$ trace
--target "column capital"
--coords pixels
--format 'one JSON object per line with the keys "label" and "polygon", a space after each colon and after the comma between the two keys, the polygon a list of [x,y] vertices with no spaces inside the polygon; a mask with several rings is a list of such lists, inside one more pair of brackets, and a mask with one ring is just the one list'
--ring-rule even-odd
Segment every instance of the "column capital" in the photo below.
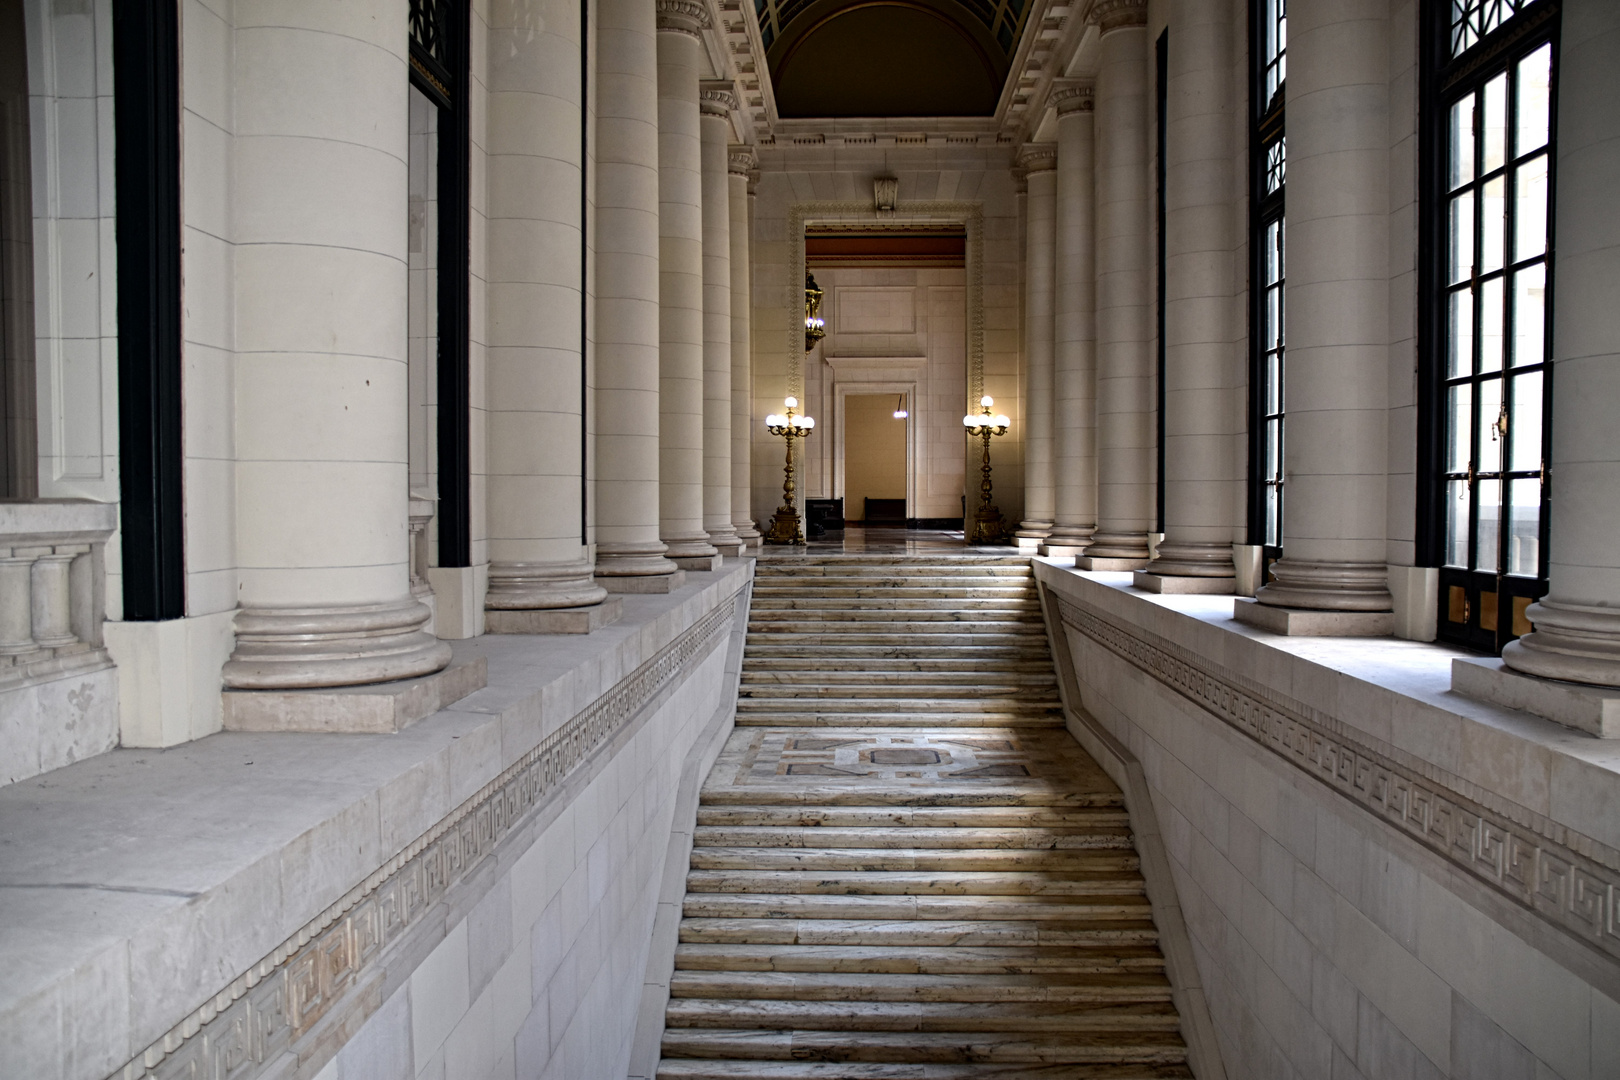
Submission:
{"label": "column capital", "polygon": [[757,168],[757,155],[755,149],[748,145],[732,144],[728,149],[728,172],[733,175],[741,176],[746,178],[751,176]]}
{"label": "column capital", "polygon": [[700,38],[702,31],[710,28],[712,24],[706,6],[693,0],[656,0],[655,5],[657,30],[661,32],[683,33]]}
{"label": "column capital", "polygon": [[1019,173],[1025,176],[1035,173],[1054,170],[1057,164],[1057,147],[1055,143],[1026,143],[1017,153],[1016,168]]}
{"label": "column capital", "polygon": [[1089,13],[1088,20],[1098,25],[1102,34],[1106,34],[1114,30],[1146,26],[1147,6],[1146,0],[1096,0]]}
{"label": "column capital", "polygon": [[738,108],[738,99],[732,84],[725,80],[704,80],[699,83],[699,104],[702,115],[721,118],[729,120],[733,111]]}
{"label": "column capital", "polygon": [[1095,108],[1094,79],[1074,79],[1055,82],[1048,96],[1048,103],[1057,110],[1060,117],[1076,112],[1092,112]]}

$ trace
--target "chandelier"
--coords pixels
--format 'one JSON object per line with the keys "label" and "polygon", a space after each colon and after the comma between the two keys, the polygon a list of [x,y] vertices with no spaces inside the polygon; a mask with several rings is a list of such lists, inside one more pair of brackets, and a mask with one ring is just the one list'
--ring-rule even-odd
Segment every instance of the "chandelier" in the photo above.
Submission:
{"label": "chandelier", "polygon": [[825,321],[821,316],[820,311],[823,298],[823,290],[818,287],[812,274],[807,270],[805,280],[805,351],[807,355],[812,351],[816,343],[825,337]]}

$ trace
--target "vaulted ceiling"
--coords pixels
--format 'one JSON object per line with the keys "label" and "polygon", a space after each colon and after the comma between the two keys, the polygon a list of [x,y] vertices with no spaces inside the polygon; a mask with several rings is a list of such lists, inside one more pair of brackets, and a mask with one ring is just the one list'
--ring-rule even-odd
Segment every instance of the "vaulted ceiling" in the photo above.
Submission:
{"label": "vaulted ceiling", "polygon": [[755,0],[772,80],[778,115],[789,118],[993,116],[1031,0]]}

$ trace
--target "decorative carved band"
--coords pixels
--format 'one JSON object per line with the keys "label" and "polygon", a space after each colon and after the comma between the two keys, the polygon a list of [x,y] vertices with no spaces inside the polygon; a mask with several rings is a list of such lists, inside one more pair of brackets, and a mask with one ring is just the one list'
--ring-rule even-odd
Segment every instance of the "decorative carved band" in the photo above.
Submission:
{"label": "decorative carved band", "polygon": [[1105,34],[1111,31],[1124,28],[1146,26],[1147,6],[1146,0],[1096,0],[1089,14],[1089,20],[1099,26],[1101,32]]}
{"label": "decorative carved band", "polygon": [[417,925],[432,906],[464,878],[514,829],[526,822],[565,778],[625,726],[694,659],[706,656],[726,636],[735,615],[736,595],[695,623],[636,670],[567,722],[351,891],[113,1075],[114,1080],[247,1080],[303,1036],[348,990],[362,982],[384,950]]}
{"label": "decorative carved band", "polygon": [[1026,175],[1055,169],[1057,164],[1057,148],[1055,144],[1045,143],[1031,143],[1024,146],[1019,152],[1017,160],[1018,168]]}
{"label": "decorative carved band", "polygon": [[1511,816],[1489,807],[1363,743],[1337,719],[1246,680],[1214,673],[1203,659],[1146,631],[1126,630],[1054,594],[1062,621],[1277,755],[1550,924],[1612,960],[1620,956],[1620,859],[1598,842],[1546,821],[1532,822],[1529,810]]}
{"label": "decorative carved band", "polygon": [[658,31],[677,32],[699,37],[703,31],[710,28],[711,22],[706,5],[690,0],[656,0],[656,27]]}
{"label": "decorative carved band", "polygon": [[728,154],[728,172],[735,175],[749,177],[757,168],[757,156],[751,147],[742,147],[732,146]]}
{"label": "decorative carved band", "polygon": [[1054,87],[1049,96],[1049,102],[1061,116],[1076,112],[1091,112],[1095,110],[1094,85],[1090,82],[1065,84]]}
{"label": "decorative carved band", "polygon": [[729,85],[704,84],[700,86],[699,97],[700,111],[705,115],[729,119],[733,110],[738,109],[738,99]]}

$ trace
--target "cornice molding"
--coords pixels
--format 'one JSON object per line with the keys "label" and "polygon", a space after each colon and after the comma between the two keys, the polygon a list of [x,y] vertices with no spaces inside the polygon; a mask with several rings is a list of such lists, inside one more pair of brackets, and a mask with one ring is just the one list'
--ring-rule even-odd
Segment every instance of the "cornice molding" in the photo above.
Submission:
{"label": "cornice molding", "polygon": [[656,0],[655,5],[657,30],[661,32],[671,32],[684,33],[700,39],[703,31],[712,26],[707,6],[694,0]]}
{"label": "cornice molding", "polygon": [[1017,157],[1017,170],[1026,175],[1053,170],[1057,167],[1057,145],[1053,143],[1027,143],[1019,151]]}
{"label": "cornice molding", "polygon": [[700,83],[699,96],[700,110],[702,114],[729,120],[733,111],[738,108],[738,99],[729,81],[705,81]]}
{"label": "cornice molding", "polygon": [[1068,80],[1054,84],[1047,101],[1057,112],[1060,117],[1076,112],[1093,112],[1095,107],[1094,80]]}
{"label": "cornice molding", "polygon": [[1088,14],[1088,20],[1099,26],[1101,33],[1106,34],[1115,30],[1145,26],[1147,19],[1147,0],[1095,0]]}
{"label": "cornice molding", "polygon": [[756,171],[758,166],[757,155],[752,147],[744,145],[733,145],[728,148],[728,170],[730,174],[748,177]]}

